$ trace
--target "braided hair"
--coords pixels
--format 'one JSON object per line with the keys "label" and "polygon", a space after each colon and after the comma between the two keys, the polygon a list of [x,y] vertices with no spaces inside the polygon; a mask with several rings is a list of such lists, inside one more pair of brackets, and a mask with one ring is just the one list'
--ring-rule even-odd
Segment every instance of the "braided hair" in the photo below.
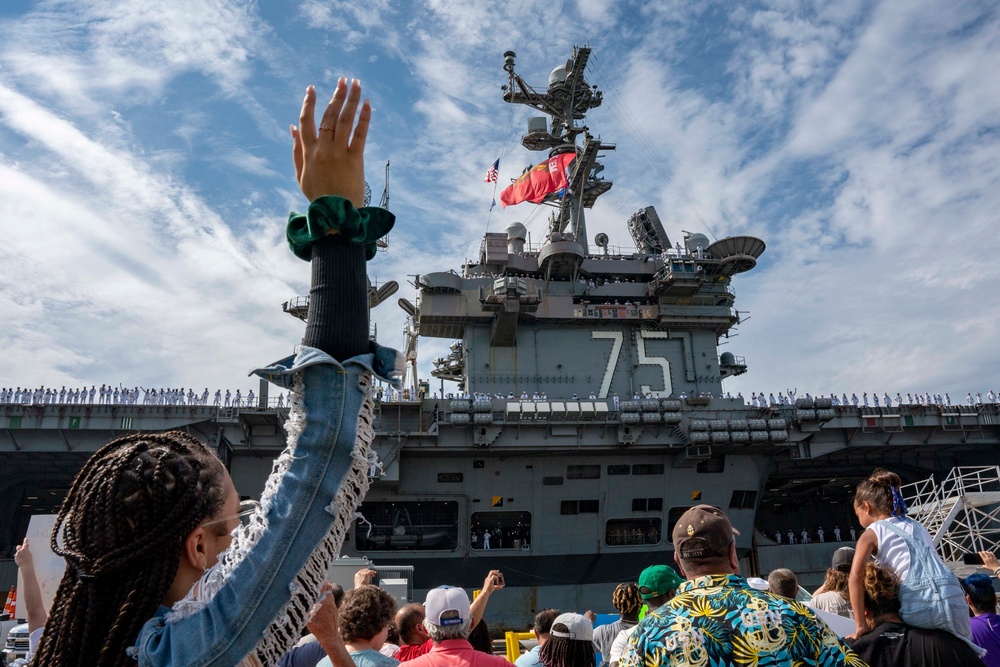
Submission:
{"label": "braided hair", "polygon": [[630,583],[620,583],[613,592],[612,601],[613,607],[623,615],[628,615],[638,612],[643,603],[637,583],[632,582]]}
{"label": "braided hair", "polygon": [[[541,648],[539,654],[540,661],[547,667],[595,667],[596,663],[593,641],[587,640],[577,640],[552,635]],[[568,632],[568,627],[561,623],[554,623],[551,629],[560,632]]]}
{"label": "braided hair", "polygon": [[184,432],[173,432],[136,434],[117,439],[96,451],[76,477],[57,516],[51,540],[53,551],[64,558],[66,566],[33,664],[60,667],[83,664],[98,667],[136,664],[126,653],[126,648],[133,646],[144,623],[153,616],[177,574],[184,540],[199,524],[220,512],[225,500],[224,467],[207,446]]}

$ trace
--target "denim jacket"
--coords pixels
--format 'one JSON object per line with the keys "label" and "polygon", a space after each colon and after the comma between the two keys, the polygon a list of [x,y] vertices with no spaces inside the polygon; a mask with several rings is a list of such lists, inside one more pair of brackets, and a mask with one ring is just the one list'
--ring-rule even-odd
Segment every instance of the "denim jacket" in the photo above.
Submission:
{"label": "denim jacket", "polygon": [[[288,463],[269,502],[262,503],[266,526],[208,602],[190,614],[177,618],[162,612],[144,624],[132,653],[141,667],[235,666],[256,647],[280,615],[288,626],[288,604],[299,588],[294,582],[320,542],[330,533],[336,519],[330,508],[351,466],[358,426],[371,375],[398,386],[402,359],[400,353],[373,344],[371,353],[354,357],[341,364],[318,349],[302,346],[298,353],[253,373],[287,388],[300,378],[302,391],[288,421],[300,421],[302,430],[289,438]],[[304,627],[305,618],[295,619],[291,626]]]}

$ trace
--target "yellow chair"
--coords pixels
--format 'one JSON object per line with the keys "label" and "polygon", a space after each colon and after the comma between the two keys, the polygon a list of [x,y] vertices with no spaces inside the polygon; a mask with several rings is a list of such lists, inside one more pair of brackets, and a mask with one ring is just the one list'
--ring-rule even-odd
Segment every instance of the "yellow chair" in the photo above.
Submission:
{"label": "yellow chair", "polygon": [[522,640],[531,640],[535,638],[534,632],[518,632],[508,631],[506,634],[506,657],[513,664],[521,654],[521,650],[519,642]]}

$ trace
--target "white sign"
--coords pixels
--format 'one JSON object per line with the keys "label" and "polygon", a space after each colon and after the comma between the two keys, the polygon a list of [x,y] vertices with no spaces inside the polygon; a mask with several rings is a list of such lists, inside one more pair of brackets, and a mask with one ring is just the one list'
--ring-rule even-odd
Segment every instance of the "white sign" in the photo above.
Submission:
{"label": "white sign", "polygon": [[[46,613],[50,610],[54,598],[65,569],[65,563],[63,558],[53,553],[50,547],[50,540],[56,517],[55,515],[35,515],[30,518],[27,533],[27,537],[41,591],[42,599]],[[19,570],[17,590],[19,591],[16,606],[16,617],[20,619],[27,618],[27,613],[24,606],[23,585],[23,580]]]}
{"label": "white sign", "polygon": [[840,616],[832,613],[814,608],[810,606],[813,612],[831,628],[838,636],[842,638],[854,633],[856,629],[856,625],[854,620],[849,618]]}

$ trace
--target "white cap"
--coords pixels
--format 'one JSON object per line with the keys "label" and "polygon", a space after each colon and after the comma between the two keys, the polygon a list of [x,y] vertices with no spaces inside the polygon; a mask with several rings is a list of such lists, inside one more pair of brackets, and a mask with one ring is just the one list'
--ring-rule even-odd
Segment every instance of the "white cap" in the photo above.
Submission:
{"label": "white cap", "polygon": [[746,581],[751,588],[761,591],[769,591],[769,584],[767,580],[757,577],[749,577]]}
{"label": "white cap", "polygon": [[[424,605],[426,618],[435,625],[440,626],[460,625],[471,618],[470,600],[463,589],[447,586],[442,586],[429,591]],[[440,618],[448,612],[457,612],[457,617]]]}
{"label": "white cap", "polygon": [[[593,626],[591,621],[587,618],[579,614],[573,613],[563,613],[556,617],[553,622],[550,632],[550,636],[566,638],[574,640],[587,641],[593,641]],[[555,626],[560,624],[565,625],[568,631],[559,631],[555,629]]]}

